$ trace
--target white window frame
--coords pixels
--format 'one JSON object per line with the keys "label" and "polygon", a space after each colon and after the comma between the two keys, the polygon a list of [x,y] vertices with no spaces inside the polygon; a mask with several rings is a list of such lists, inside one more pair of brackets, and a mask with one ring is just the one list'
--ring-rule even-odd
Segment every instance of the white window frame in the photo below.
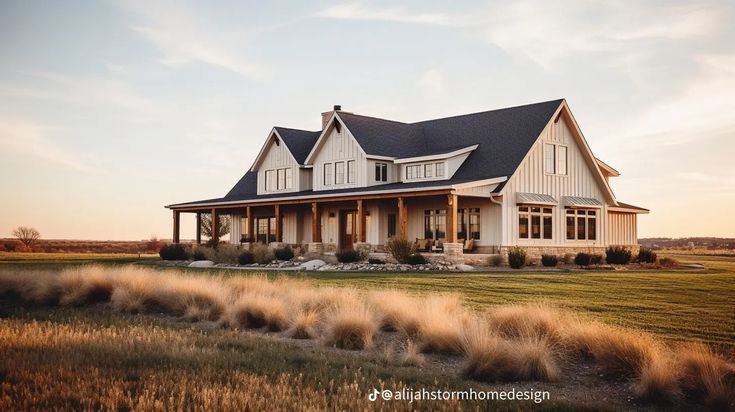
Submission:
{"label": "white window frame", "polygon": [[436,167],[435,163],[426,163],[428,164],[424,164],[424,178],[433,178],[435,175],[435,167]]}
{"label": "white window frame", "polygon": [[293,187],[293,169],[291,168],[287,168],[286,170],[285,168],[286,177],[285,175],[286,183],[286,189],[292,189]]}
{"label": "white window frame", "polygon": [[[543,169],[545,174],[549,174],[551,175],[556,174],[557,167],[556,162],[556,145],[552,143],[544,143],[543,150]],[[548,157],[551,156],[551,158]]]}
{"label": "white window frame", "polygon": [[269,192],[274,191],[275,177],[275,170],[266,170],[265,173],[265,191]]}
{"label": "white window frame", "polygon": [[334,171],[334,184],[336,185],[340,185],[344,184],[345,178],[345,162],[343,161],[338,161],[340,162],[335,162]]}
{"label": "white window frame", "polygon": [[334,180],[333,170],[334,168],[332,163],[324,163],[323,170],[323,182],[324,186],[329,186],[333,185],[333,178]]}
{"label": "white window frame", "polygon": [[[562,175],[568,175],[568,161],[569,151],[568,146],[562,145],[557,145],[557,152],[556,156],[557,160],[557,174]],[[561,155],[563,151],[563,156]]]}
{"label": "white window frame", "polygon": [[[578,209],[566,208],[564,214],[565,233],[564,238],[568,241],[590,241],[597,242],[599,238],[598,222],[600,215],[600,209],[584,209],[580,208]],[[584,238],[579,238],[579,218],[583,218],[585,222]],[[573,217],[573,233],[574,235],[572,239],[568,235],[569,226],[567,220],[569,217]],[[590,228],[594,226],[594,239],[590,239]],[[595,221],[591,226],[590,221]]]}
{"label": "white window frame", "polygon": [[375,181],[378,182],[387,182],[388,178],[387,176],[388,172],[388,167],[387,163],[377,162],[375,164]]}
{"label": "white window frame", "polygon": [[[518,238],[522,240],[537,241],[546,241],[554,239],[554,208],[547,205],[519,205],[517,209],[518,215]],[[526,216],[527,222],[527,236],[522,238],[520,231],[520,221],[523,216]],[[551,237],[545,237],[544,222],[546,217],[551,217]],[[535,216],[539,217],[539,237],[537,238],[533,237],[533,217]],[[539,209],[536,211],[533,209]]]}
{"label": "white window frame", "polygon": [[355,183],[355,176],[356,172],[355,167],[355,160],[348,160],[347,163],[347,183],[350,184]]}
{"label": "white window frame", "polygon": [[286,184],[285,174],[285,170],[287,169],[282,168],[281,169],[277,169],[276,188],[277,190],[281,190],[285,189]]}
{"label": "white window frame", "polygon": [[444,177],[445,175],[445,168],[446,170],[445,163],[443,162],[439,162],[435,163],[435,176],[438,177]]}

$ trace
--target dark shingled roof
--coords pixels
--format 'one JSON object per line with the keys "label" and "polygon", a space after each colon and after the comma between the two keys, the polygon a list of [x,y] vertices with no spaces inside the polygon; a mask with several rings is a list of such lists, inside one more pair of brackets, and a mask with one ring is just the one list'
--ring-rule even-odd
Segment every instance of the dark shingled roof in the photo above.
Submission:
{"label": "dark shingled roof", "polygon": [[[366,153],[372,155],[405,158],[448,152],[477,144],[478,148],[472,152],[450,180],[416,183],[417,187],[427,187],[452,184],[512,175],[564,99],[414,123],[405,123],[340,112],[339,116]],[[320,133],[277,127],[279,133],[298,162],[303,163],[314,145]],[[248,171],[223,198],[190,203],[204,203],[216,201],[246,200],[256,198],[277,197],[281,195],[257,196],[257,173]],[[343,189],[317,192],[321,194],[374,190],[385,190],[390,186],[408,188],[415,184],[397,183],[366,188]],[[310,191],[282,195],[287,196],[306,195]]]}
{"label": "dark shingled roof", "polygon": [[279,127],[275,127],[275,128],[298,163],[303,164],[321,133],[321,131],[308,131]]}

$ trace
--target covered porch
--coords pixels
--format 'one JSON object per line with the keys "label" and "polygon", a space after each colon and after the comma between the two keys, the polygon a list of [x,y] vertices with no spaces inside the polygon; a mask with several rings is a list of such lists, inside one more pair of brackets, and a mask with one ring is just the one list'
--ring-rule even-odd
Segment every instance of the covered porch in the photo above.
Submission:
{"label": "covered porch", "polygon": [[212,232],[219,233],[219,216],[231,215],[230,243],[257,243],[300,246],[307,251],[315,253],[330,253],[344,249],[356,249],[366,252],[381,252],[388,239],[395,237],[415,242],[422,253],[434,253],[452,257],[460,257],[465,253],[494,253],[493,240],[495,230],[499,233],[499,219],[493,222],[493,214],[500,214],[500,208],[486,197],[464,196],[453,190],[429,191],[303,199],[285,199],[277,201],[255,201],[220,205],[173,208],[173,241],[179,243],[181,213],[192,213],[196,215],[196,244],[202,243],[201,216],[209,213],[213,218]]}

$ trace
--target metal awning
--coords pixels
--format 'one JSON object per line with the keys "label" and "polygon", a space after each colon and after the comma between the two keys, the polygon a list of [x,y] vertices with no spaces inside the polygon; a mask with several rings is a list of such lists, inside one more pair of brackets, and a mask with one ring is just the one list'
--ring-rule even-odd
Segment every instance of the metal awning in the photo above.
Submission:
{"label": "metal awning", "polygon": [[593,198],[589,198],[572,196],[566,196],[563,198],[565,207],[569,207],[576,208],[574,207],[585,208],[602,208],[603,204],[598,200]]}
{"label": "metal awning", "polygon": [[552,205],[557,205],[558,203],[555,198],[549,195],[544,194],[528,193],[518,192],[516,195],[516,204],[529,204]]}

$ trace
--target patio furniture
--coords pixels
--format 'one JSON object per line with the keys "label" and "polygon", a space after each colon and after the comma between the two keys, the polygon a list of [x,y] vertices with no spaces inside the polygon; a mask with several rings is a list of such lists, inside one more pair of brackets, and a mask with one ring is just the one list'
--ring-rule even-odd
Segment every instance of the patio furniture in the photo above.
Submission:
{"label": "patio furniture", "polygon": [[475,248],[475,243],[474,239],[467,239],[464,243],[463,248],[463,252],[470,252],[474,250]]}

